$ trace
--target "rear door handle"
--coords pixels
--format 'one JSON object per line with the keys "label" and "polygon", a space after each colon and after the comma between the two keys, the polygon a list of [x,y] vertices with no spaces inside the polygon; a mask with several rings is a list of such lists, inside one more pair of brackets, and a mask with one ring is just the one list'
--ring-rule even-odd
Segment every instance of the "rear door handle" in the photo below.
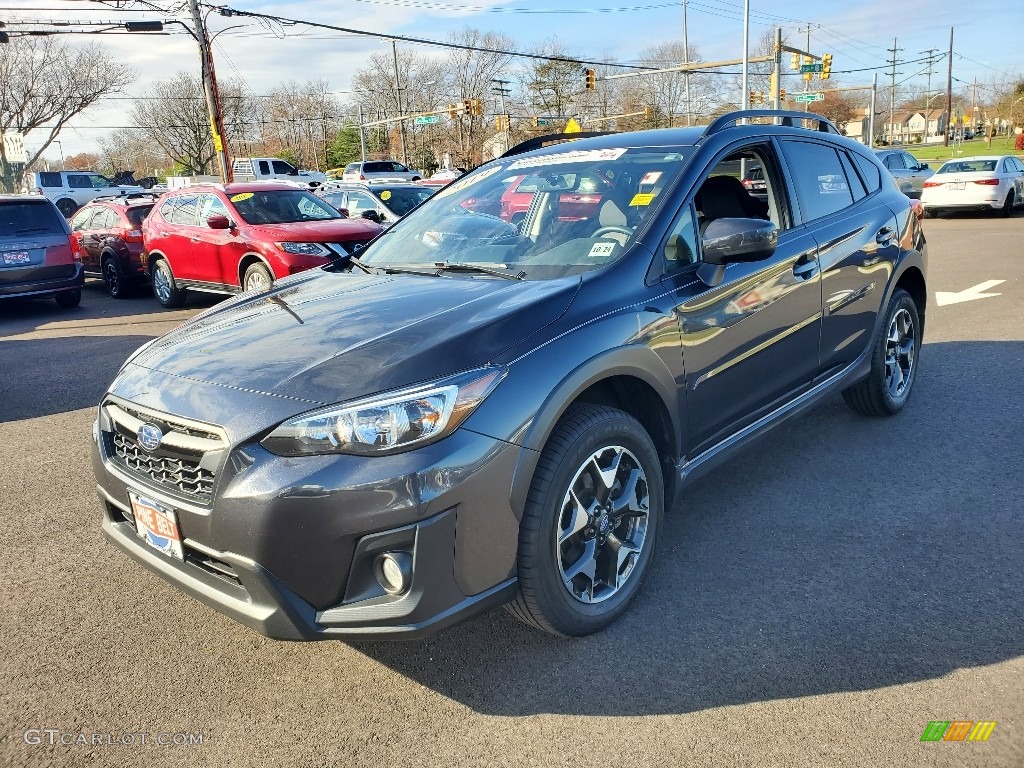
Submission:
{"label": "rear door handle", "polygon": [[192,237],[191,240],[192,243],[197,243],[201,242],[201,238],[197,237]]}
{"label": "rear door handle", "polygon": [[793,267],[793,274],[799,280],[804,281],[814,277],[819,271],[818,260],[813,257],[807,258],[806,257],[797,261]]}
{"label": "rear door handle", "polygon": [[894,238],[895,234],[895,229],[889,225],[879,230],[876,235],[876,243],[884,246],[888,246]]}

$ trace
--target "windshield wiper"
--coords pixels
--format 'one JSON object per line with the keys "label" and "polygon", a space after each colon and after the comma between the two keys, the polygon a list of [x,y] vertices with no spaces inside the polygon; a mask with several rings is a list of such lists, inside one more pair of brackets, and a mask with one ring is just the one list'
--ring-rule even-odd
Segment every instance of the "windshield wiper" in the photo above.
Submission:
{"label": "windshield wiper", "polygon": [[377,270],[363,263],[353,255],[348,255],[348,261],[352,264],[368,274],[377,274]]}
{"label": "windshield wiper", "polygon": [[30,228],[26,228],[18,229],[15,234],[17,235],[22,234],[33,232],[45,232],[49,230],[44,227],[32,227]]}
{"label": "windshield wiper", "polygon": [[445,262],[435,262],[434,266],[443,271],[465,272],[491,275],[497,277],[510,280],[520,280],[524,279],[526,273],[521,271],[516,273],[512,273],[481,265],[469,263],[451,262],[443,261]]}

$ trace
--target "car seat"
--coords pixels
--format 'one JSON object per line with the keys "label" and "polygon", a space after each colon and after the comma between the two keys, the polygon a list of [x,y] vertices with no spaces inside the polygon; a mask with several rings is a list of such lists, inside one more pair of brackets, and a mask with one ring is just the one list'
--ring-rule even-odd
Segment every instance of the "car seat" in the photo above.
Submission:
{"label": "car seat", "polygon": [[738,179],[732,176],[718,175],[706,179],[695,197],[695,203],[699,213],[698,218],[700,231],[702,235],[711,221],[721,218],[767,218],[767,203],[759,201],[752,197]]}

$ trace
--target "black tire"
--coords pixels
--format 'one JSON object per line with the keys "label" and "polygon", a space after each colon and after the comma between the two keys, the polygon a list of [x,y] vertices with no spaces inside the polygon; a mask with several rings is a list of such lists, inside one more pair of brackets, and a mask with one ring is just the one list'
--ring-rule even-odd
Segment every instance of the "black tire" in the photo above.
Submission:
{"label": "black tire", "polygon": [[1008,194],[1001,212],[1003,217],[1008,218],[1012,215],[1012,210],[1014,203],[1014,193],[1012,189]]}
{"label": "black tire", "polygon": [[[843,391],[844,401],[855,411],[863,415],[880,417],[895,415],[905,406],[911,394],[917,371],[921,344],[921,325],[918,311],[913,299],[905,290],[896,288],[890,301],[884,319],[874,342],[871,361],[871,370],[867,378]],[[894,355],[892,363],[887,363],[888,352],[895,348],[903,348],[903,343],[898,340],[894,346],[890,338],[894,325],[902,311],[910,318],[913,344],[909,359],[909,370],[904,368],[905,354]],[[905,382],[900,390],[896,376],[889,373],[900,368],[899,375]],[[897,326],[897,336],[901,332]]]}
{"label": "black tire", "polygon": [[255,290],[264,291],[269,289],[274,280],[273,276],[267,267],[261,263],[254,263],[245,270],[242,286],[244,291]]}
{"label": "black tire", "polygon": [[152,266],[151,281],[154,295],[157,300],[164,308],[171,309],[182,307],[188,294],[185,289],[177,287],[170,266],[164,258],[158,258]]}
{"label": "black tire", "polygon": [[421,177],[417,176],[414,176],[410,181],[417,182],[421,180]]}
{"label": "black tire", "polygon": [[124,299],[129,297],[132,292],[132,288],[120,267],[119,263],[116,257],[112,255],[108,255],[103,260],[101,270],[102,277],[105,283],[108,292],[110,296],[116,299]]}
{"label": "black tire", "polygon": [[68,198],[62,198],[56,202],[56,206],[61,213],[66,219],[70,219],[79,209],[78,205],[75,201]]}
{"label": "black tire", "polygon": [[74,289],[76,290],[64,291],[55,295],[55,300],[59,307],[63,309],[71,309],[80,305],[82,294],[81,289]]}
{"label": "black tire", "polygon": [[[563,416],[542,452],[526,502],[519,536],[518,567],[519,591],[507,609],[526,624],[559,636],[584,636],[605,628],[622,614],[640,589],[653,557],[664,508],[664,486],[658,453],[649,435],[635,419],[620,410],[604,406],[586,404],[574,406]],[[581,516],[590,523],[558,544],[567,512],[566,501],[591,459],[602,452],[620,459],[604,503],[611,507],[616,487],[621,495],[614,502],[627,498],[618,473],[629,469],[634,501],[640,496],[637,508],[647,510],[643,517],[624,517],[619,524],[607,516]],[[598,585],[595,577],[585,576],[591,582],[589,603],[570,591],[570,582],[563,580],[566,547],[584,546],[592,539],[594,550],[609,553],[605,546],[629,543],[632,554],[612,572],[603,572],[617,581],[622,576],[621,586]],[[599,586],[608,594],[599,601],[592,601]],[[596,554],[592,559],[596,569],[601,562]],[[642,534],[633,528],[643,524]],[[586,554],[580,555],[577,562],[584,562]],[[612,561],[604,559],[604,568]]]}
{"label": "black tire", "polygon": [[938,212],[933,209],[926,208],[923,209],[923,218],[930,219],[936,217]]}

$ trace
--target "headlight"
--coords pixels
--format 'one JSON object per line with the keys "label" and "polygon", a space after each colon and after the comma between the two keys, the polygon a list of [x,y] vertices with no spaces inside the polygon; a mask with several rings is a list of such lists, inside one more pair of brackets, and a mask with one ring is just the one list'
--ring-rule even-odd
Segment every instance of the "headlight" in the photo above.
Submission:
{"label": "headlight", "polygon": [[455,430],[495,387],[504,375],[504,369],[482,368],[430,384],[381,395],[308,413],[283,423],[262,441],[263,446],[275,454],[287,456],[334,453],[372,455],[401,452],[441,439]]}
{"label": "headlight", "polygon": [[287,242],[277,242],[277,247],[290,254],[312,256],[330,256],[332,252],[323,245],[319,243]]}

